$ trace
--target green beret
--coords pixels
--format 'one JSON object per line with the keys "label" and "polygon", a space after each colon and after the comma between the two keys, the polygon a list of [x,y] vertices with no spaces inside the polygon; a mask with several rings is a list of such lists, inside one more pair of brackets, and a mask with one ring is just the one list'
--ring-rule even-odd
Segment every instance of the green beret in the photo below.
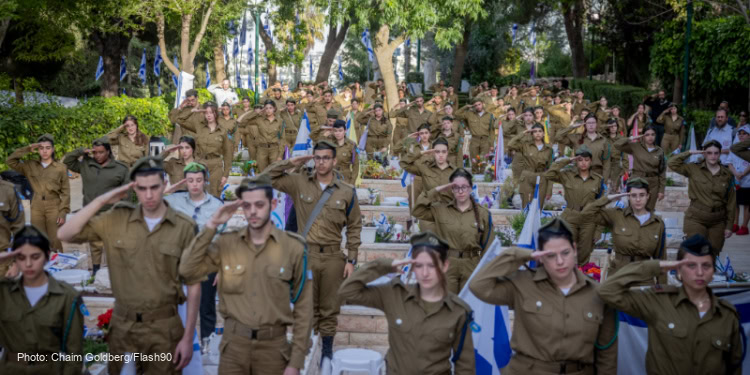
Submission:
{"label": "green beret", "polygon": [[680,245],[679,249],[696,256],[705,256],[713,254],[713,249],[710,243],[702,234],[696,234],[684,240]]}
{"label": "green beret", "polygon": [[186,97],[192,97],[190,96],[198,97],[198,91],[195,89],[189,89],[191,90],[187,90],[185,94]]}
{"label": "green beret", "polygon": [[152,156],[148,156],[140,158],[136,161],[130,171],[129,177],[132,182],[134,180],[134,176],[137,172],[164,171],[163,162],[161,158]]}
{"label": "green beret", "polygon": [[327,118],[338,119],[339,115],[339,113],[335,110],[332,109],[327,112]]}
{"label": "green beret", "polygon": [[631,178],[627,180],[626,187],[629,188],[636,188],[647,189],[647,191],[649,187],[649,183],[645,180],[641,178]]}
{"label": "green beret", "polygon": [[429,231],[426,231],[413,235],[410,240],[411,246],[414,247],[424,246],[432,248],[440,248],[449,249],[450,247],[448,244],[435,234]]}
{"label": "green beret", "polygon": [[577,148],[575,152],[575,156],[586,156],[587,153],[589,158],[593,155],[590,149],[585,145],[581,145],[581,146]]}
{"label": "green beret", "polygon": [[329,140],[324,139],[319,141],[315,144],[317,145],[315,146],[323,144],[330,147],[330,148],[335,149],[337,148],[337,146]]}
{"label": "green beret", "polygon": [[206,166],[200,163],[196,162],[191,162],[183,168],[183,173],[196,173],[200,172],[205,171],[207,170]]}
{"label": "green beret", "polygon": [[268,188],[272,188],[272,184],[271,179],[268,175],[264,174],[259,174],[253,177],[243,179],[237,189],[238,195],[239,195],[244,191],[248,191],[257,189]]}
{"label": "green beret", "polygon": [[558,217],[554,217],[551,221],[544,225],[539,229],[539,233],[543,232],[562,233],[566,232],[572,234],[573,232],[567,223],[562,219]]}
{"label": "green beret", "polygon": [[49,142],[54,144],[54,137],[50,134],[47,133],[42,135],[37,139],[37,143],[45,142]]}

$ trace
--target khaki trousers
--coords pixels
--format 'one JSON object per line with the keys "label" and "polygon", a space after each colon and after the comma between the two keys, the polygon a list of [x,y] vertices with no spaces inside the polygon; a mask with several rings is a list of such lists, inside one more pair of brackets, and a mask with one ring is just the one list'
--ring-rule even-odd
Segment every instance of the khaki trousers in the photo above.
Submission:
{"label": "khaki trousers", "polygon": [[[343,274],[346,261],[346,257],[337,246],[325,246],[322,253],[319,245],[309,245],[309,252],[310,268],[313,272],[314,314],[313,325],[314,331],[320,333],[321,336],[334,336],[336,333],[341,302],[338,296],[338,290],[343,281]],[[331,251],[336,247],[336,251]]]}

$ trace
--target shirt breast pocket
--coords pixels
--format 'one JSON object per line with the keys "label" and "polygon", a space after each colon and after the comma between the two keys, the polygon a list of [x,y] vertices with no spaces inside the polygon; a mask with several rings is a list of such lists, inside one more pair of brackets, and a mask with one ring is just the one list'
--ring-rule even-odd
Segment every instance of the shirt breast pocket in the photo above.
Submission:
{"label": "shirt breast pocket", "polygon": [[517,319],[523,319],[526,323],[542,326],[549,323],[548,321],[553,312],[551,303],[531,297],[523,302],[521,308],[523,317],[517,316]]}
{"label": "shirt breast pocket", "polygon": [[304,204],[311,204],[316,200],[311,195],[303,193],[300,193],[299,198],[301,203]]}
{"label": "shirt breast pocket", "polygon": [[159,271],[168,275],[174,278],[176,278],[178,274],[178,269],[181,252],[180,247],[176,245],[165,245],[159,247],[159,254],[160,258],[157,263],[159,266]]}
{"label": "shirt breast pocket", "polygon": [[664,321],[660,321],[656,323],[655,328],[663,341],[667,344],[671,342],[677,343],[683,341],[687,336],[687,328],[677,324],[673,322]]}
{"label": "shirt breast pocket", "polygon": [[446,345],[452,343],[455,339],[455,331],[450,327],[443,327],[432,330],[431,338],[433,339],[435,343],[438,343],[440,348],[446,348]]}
{"label": "shirt breast pocket", "polygon": [[132,268],[137,257],[137,253],[139,252],[135,238],[129,238],[116,238],[111,244],[112,250],[107,252],[108,260],[111,266],[113,265],[120,266],[124,266],[128,268]]}
{"label": "shirt breast pocket", "polygon": [[239,264],[225,264],[221,270],[220,289],[223,293],[232,294],[238,294],[242,292],[242,283],[246,269],[245,265]]}
{"label": "shirt breast pocket", "polygon": [[330,221],[339,223],[343,226],[346,225],[346,201],[338,199],[334,199],[332,196],[326,204],[327,217]]}
{"label": "shirt breast pocket", "polygon": [[290,285],[292,278],[292,269],[290,265],[282,265],[268,264],[265,269],[265,273],[268,278],[270,290],[269,294],[280,296],[290,293]]}

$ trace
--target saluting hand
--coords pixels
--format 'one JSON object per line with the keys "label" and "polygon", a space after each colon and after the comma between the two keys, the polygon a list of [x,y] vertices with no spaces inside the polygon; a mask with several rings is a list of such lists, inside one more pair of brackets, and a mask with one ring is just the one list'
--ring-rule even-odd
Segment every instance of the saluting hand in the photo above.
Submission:
{"label": "saluting hand", "polygon": [[395,272],[403,274],[404,273],[403,266],[410,265],[415,263],[415,260],[407,258],[405,259],[394,259],[392,263],[392,266]]}
{"label": "saluting hand", "polygon": [[180,145],[179,144],[175,144],[169,146],[162,151],[162,153],[167,154],[168,154],[179,149],[180,147]]}
{"label": "saluting hand", "polygon": [[111,190],[104,194],[95,199],[99,201],[104,205],[115,204],[128,196],[128,191],[135,186],[135,182],[131,182]]}
{"label": "saluting hand", "polygon": [[432,154],[434,154],[436,151],[436,149],[430,149],[428,150],[424,150],[420,151],[421,153],[421,155]]}
{"label": "saluting hand", "polygon": [[237,211],[238,209],[247,203],[239,199],[229,203],[225,204],[216,211],[209,220],[206,224],[206,228],[214,229],[221,225],[225,224]]}
{"label": "saluting hand", "polygon": [[645,134],[640,134],[636,136],[631,136],[629,137],[630,141],[635,141],[640,139],[645,136],[643,135]]}
{"label": "saluting hand", "polygon": [[700,155],[704,154],[704,151],[702,150],[691,150],[688,152],[692,155]]}
{"label": "saluting hand", "polygon": [[410,134],[407,136],[413,138],[417,138],[419,137],[419,133],[417,132],[415,132]]}
{"label": "saluting hand", "polygon": [[618,194],[611,194],[607,196],[610,201],[618,199],[622,197],[628,196],[630,194],[628,193],[620,193]]}
{"label": "saluting hand", "polygon": [[171,194],[178,190],[178,187],[186,184],[187,180],[186,177],[178,182],[169,186],[164,192],[163,194],[166,195]]}
{"label": "saluting hand", "polygon": [[663,272],[664,271],[676,270],[678,269],[682,266],[692,262],[692,261],[685,259],[681,259],[683,260],[675,261],[659,261],[659,265]]}
{"label": "saluting hand", "polygon": [[34,143],[29,145],[31,151],[35,151],[42,145],[39,143]]}
{"label": "saluting hand", "polygon": [[313,159],[315,157],[312,155],[304,155],[306,156],[301,156],[293,157],[289,159],[292,164],[296,167],[300,166],[308,162],[308,161]]}
{"label": "saluting hand", "polygon": [[0,251],[0,261],[2,261],[6,259],[12,258],[19,254],[20,254],[21,249],[19,248],[11,252],[4,251]]}

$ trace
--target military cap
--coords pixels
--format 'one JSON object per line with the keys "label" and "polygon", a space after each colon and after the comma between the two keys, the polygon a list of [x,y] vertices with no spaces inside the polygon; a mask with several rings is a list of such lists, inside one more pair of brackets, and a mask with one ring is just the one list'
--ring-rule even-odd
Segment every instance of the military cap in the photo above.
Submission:
{"label": "military cap", "polygon": [[429,231],[424,231],[416,234],[411,237],[410,242],[412,247],[418,247],[423,246],[433,248],[442,248],[447,249],[451,247],[448,244],[435,234]]}
{"label": "military cap", "polygon": [[590,158],[592,155],[591,150],[589,149],[587,145],[581,145],[581,146],[577,148],[575,152],[575,156],[586,156],[587,153]]}
{"label": "military cap", "polygon": [[713,254],[713,249],[710,243],[702,234],[696,234],[686,239],[680,244],[679,249],[696,256],[707,256]]}
{"label": "military cap", "polygon": [[270,105],[274,107],[274,108],[276,107],[276,103],[272,100],[269,99],[267,100],[263,103],[263,106],[268,105]]}
{"label": "military cap", "polygon": [[14,234],[14,238],[35,237],[40,237],[49,242],[49,240],[45,232],[39,229],[35,226],[31,224],[27,224],[19,230]]}
{"label": "military cap", "polygon": [[336,145],[330,141],[324,139],[322,140],[321,140],[316,143],[316,147],[319,145],[324,145],[329,147],[333,149],[336,149]]}
{"label": "military cap", "polygon": [[327,111],[327,118],[336,119],[338,119],[339,115],[339,113],[335,110],[332,109]]}
{"label": "military cap", "polygon": [[105,137],[101,137],[93,141],[93,144],[96,145],[109,145],[110,143],[110,141],[108,137],[104,136]]}
{"label": "military cap", "polygon": [[634,188],[647,189],[647,191],[649,187],[649,183],[645,180],[641,178],[631,178],[627,180],[626,187],[629,188]]}
{"label": "military cap", "polygon": [[499,88],[497,86],[493,84],[490,88],[491,89],[495,89],[496,90]]}
{"label": "military cap", "polygon": [[565,233],[566,232],[571,234],[573,233],[571,229],[567,223],[562,219],[558,217],[554,217],[551,221],[540,227],[539,232]]}
{"label": "military cap", "polygon": [[221,106],[224,107],[231,107],[230,103],[226,101],[224,101]]}
{"label": "military cap", "polygon": [[259,174],[255,176],[243,179],[237,189],[237,190],[241,195],[241,191],[246,191],[265,188],[272,188],[272,184],[271,179],[268,175],[264,174]]}
{"label": "military cap", "polygon": [[54,137],[50,134],[46,133],[37,138],[37,143],[46,142],[54,143]]}
{"label": "military cap", "polygon": [[189,89],[191,90],[187,90],[185,94],[187,98],[188,97],[192,97],[190,96],[198,97],[198,91],[195,89]]}
{"label": "military cap", "polygon": [[134,175],[139,172],[154,171],[164,171],[163,162],[161,158],[152,156],[147,156],[141,158],[136,161],[130,171],[129,177],[132,182],[134,179]]}

